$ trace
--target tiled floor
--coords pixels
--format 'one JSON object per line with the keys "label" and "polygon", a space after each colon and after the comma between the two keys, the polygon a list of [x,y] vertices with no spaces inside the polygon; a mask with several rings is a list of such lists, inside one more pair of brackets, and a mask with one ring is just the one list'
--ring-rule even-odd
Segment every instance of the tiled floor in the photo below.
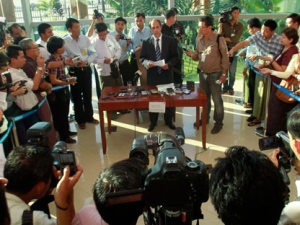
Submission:
{"label": "tiled floor", "polygon": [[[119,115],[118,120],[112,121],[112,125],[117,127],[117,132],[107,134],[107,154],[103,155],[102,150],[101,138],[99,125],[94,125],[88,124],[86,130],[79,130],[74,122],[71,125],[71,130],[78,130],[77,143],[69,146],[70,149],[74,150],[78,161],[84,169],[84,174],[76,186],[75,191],[75,201],[76,211],[84,205],[92,202],[92,190],[93,184],[99,173],[104,168],[115,162],[128,157],[132,142],[135,138],[141,135],[147,134],[147,127],[149,124],[148,113],[145,112],[141,114],[139,125],[135,126],[135,119],[133,111],[129,114]],[[207,164],[214,164],[216,157],[222,156],[226,148],[233,145],[243,145],[251,149],[259,150],[258,145],[258,141],[259,137],[254,134],[255,127],[251,127],[247,126],[246,118],[250,115],[244,113],[245,109],[240,105],[235,104],[235,99],[242,97],[242,81],[237,81],[235,86],[236,90],[234,96],[226,95],[223,96],[225,109],[225,115],[224,126],[220,133],[213,135],[209,134],[213,126],[212,120],[207,127],[207,150],[202,149],[201,136],[201,129],[196,130],[192,127],[195,119],[195,108],[176,108],[176,126],[181,126],[184,130],[186,138],[183,147],[187,156],[193,159],[198,159]],[[199,222],[203,225],[218,225],[222,224],[209,200],[202,205],[202,211],[204,215],[204,219]],[[160,117],[157,126],[154,131],[165,131],[174,134],[174,132],[164,125],[163,117]],[[97,101],[95,94],[93,100],[95,118],[98,118]],[[291,188],[291,200],[295,197],[294,183],[292,181]],[[138,225],[144,224],[141,216],[138,223]],[[289,175],[293,180],[294,170]],[[151,161],[153,166],[153,159],[151,155]],[[197,224],[194,220],[193,224]]]}

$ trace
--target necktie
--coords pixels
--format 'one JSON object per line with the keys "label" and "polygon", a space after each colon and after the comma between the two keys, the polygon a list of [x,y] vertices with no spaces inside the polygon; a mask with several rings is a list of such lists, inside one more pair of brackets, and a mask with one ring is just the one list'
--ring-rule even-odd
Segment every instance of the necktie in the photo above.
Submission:
{"label": "necktie", "polygon": [[[161,53],[159,43],[159,39],[156,39],[156,50],[155,48],[156,55],[156,59],[157,61],[161,60]],[[157,67],[157,73],[160,74],[161,74],[161,67]]]}

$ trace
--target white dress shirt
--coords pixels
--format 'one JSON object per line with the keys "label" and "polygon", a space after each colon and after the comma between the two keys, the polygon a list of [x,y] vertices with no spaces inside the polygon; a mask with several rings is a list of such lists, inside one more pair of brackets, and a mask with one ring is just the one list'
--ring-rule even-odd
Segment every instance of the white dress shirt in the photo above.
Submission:
{"label": "white dress shirt", "polygon": [[105,41],[101,40],[98,36],[96,37],[92,40],[92,44],[96,50],[97,54],[97,58],[95,59],[94,63],[96,63],[95,68],[96,66],[97,71],[100,76],[110,76],[111,69],[110,68],[110,64],[103,63],[106,58],[110,58],[111,62],[116,59],[119,59],[122,51],[120,46],[114,37],[110,35],[107,35]]}

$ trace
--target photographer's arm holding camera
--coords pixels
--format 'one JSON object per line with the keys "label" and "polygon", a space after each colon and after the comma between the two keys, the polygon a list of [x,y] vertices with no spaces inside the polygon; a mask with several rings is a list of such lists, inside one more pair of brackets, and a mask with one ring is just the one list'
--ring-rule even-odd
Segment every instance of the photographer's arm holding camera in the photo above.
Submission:
{"label": "photographer's arm holding camera", "polygon": [[65,167],[64,170],[63,174],[56,187],[54,191],[54,199],[56,207],[57,219],[57,225],[64,225],[71,224],[73,219],[75,215],[74,200],[74,191],[73,189],[75,185],[78,181],[83,172],[83,170],[80,165],[77,165],[77,170],[76,174],[71,177],[70,174],[70,170],[69,166]]}
{"label": "photographer's arm holding camera", "polygon": [[95,30],[94,32],[94,27],[96,23],[103,22],[104,22],[104,18],[103,14],[98,13],[100,14],[97,16],[96,17],[95,12],[92,17],[92,21],[90,26],[89,26],[86,36],[90,38],[91,41],[96,35]]}

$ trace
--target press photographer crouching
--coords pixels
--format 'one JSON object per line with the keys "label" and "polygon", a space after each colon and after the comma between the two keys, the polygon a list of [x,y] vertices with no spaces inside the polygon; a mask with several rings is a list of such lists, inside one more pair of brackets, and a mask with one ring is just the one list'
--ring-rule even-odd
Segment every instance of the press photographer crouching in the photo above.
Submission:
{"label": "press photographer crouching", "polygon": [[[184,144],[184,134],[182,128],[177,128],[175,137],[166,132],[144,135],[134,139],[130,153],[130,158],[115,163],[108,168],[101,172],[94,186],[93,197],[96,206],[92,205],[86,206],[77,213],[73,221],[73,225],[81,225],[85,224],[94,225],[135,225],[139,216],[143,213],[144,221],[148,225],[191,225],[193,220],[204,218],[201,212],[201,203],[208,201],[208,179],[207,166],[200,161],[193,161],[186,157],[183,150],[180,145]],[[148,149],[152,149],[153,154],[155,158],[154,166],[148,170],[147,165],[149,164]]]}
{"label": "press photographer crouching", "polygon": [[[50,150],[42,145],[45,132],[41,128],[50,127],[43,124],[37,124],[32,128],[29,129],[30,142],[33,145],[20,146],[14,149],[8,156],[4,169],[4,176],[8,181],[6,188],[6,197],[11,217],[11,225],[24,224],[61,224],[70,225],[75,214],[74,203],[74,193],[73,188],[78,181],[83,171],[81,167],[77,164],[75,175],[71,174],[74,161],[70,164],[69,155],[66,150],[62,149],[63,143],[57,143],[55,151],[51,154]],[[34,209],[28,205],[32,201],[44,198],[52,193],[53,190],[54,202],[56,206],[56,219],[52,218],[45,212],[40,209]],[[53,166],[59,164],[55,161],[53,156],[60,157],[60,172]],[[30,137],[30,132],[36,136]]]}
{"label": "press photographer crouching", "polygon": [[[300,224],[300,203],[299,199],[300,195],[300,181],[299,177],[300,171],[299,163],[300,155],[300,110],[292,110],[288,116],[287,121],[287,128],[289,140],[290,148],[292,151],[291,155],[288,159],[292,159],[292,163],[297,173],[295,182],[297,190],[297,195],[298,197],[296,201],[289,202],[285,207],[282,212],[282,214],[278,224],[280,225],[289,224]],[[280,166],[280,160],[278,160],[278,155],[282,154],[282,147],[280,149],[273,151],[270,157],[276,166]]]}

